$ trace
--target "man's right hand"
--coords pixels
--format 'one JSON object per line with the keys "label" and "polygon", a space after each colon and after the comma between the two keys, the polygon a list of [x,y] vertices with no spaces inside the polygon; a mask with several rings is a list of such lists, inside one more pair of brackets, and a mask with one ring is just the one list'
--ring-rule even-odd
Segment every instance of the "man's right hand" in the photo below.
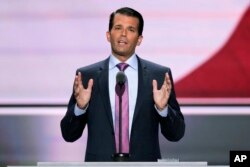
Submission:
{"label": "man's right hand", "polygon": [[85,89],[82,83],[82,77],[81,72],[78,72],[78,73],[75,78],[74,85],[74,94],[77,104],[78,107],[82,109],[85,109],[87,106],[89,102],[91,95],[93,84],[93,79],[90,79],[88,82],[87,88]]}

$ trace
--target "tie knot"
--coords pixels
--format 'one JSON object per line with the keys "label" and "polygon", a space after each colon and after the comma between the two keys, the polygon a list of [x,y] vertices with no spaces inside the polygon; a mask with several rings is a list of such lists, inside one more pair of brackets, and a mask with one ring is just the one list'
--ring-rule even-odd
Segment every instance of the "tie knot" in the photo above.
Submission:
{"label": "tie knot", "polygon": [[129,65],[125,63],[120,63],[116,65],[119,69],[120,71],[124,71]]}

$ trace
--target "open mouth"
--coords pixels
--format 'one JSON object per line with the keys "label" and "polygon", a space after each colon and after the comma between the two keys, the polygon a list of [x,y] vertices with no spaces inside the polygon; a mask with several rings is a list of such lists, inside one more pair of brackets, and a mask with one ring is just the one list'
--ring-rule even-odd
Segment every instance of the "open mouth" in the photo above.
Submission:
{"label": "open mouth", "polygon": [[120,45],[126,45],[127,43],[127,41],[123,40],[119,40],[118,43]]}

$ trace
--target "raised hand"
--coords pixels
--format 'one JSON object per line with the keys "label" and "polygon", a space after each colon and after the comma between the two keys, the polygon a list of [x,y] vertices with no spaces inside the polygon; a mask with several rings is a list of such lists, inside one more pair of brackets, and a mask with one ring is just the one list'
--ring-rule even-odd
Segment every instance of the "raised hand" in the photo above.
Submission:
{"label": "raised hand", "polygon": [[86,107],[89,102],[91,95],[93,83],[93,79],[90,79],[88,82],[88,84],[86,90],[83,86],[82,81],[82,76],[80,72],[77,72],[79,73],[75,76],[74,85],[74,94],[77,104],[78,107],[82,109],[86,108]]}
{"label": "raised hand", "polygon": [[157,109],[162,110],[166,107],[170,96],[172,87],[170,78],[167,72],[165,75],[165,76],[163,84],[159,90],[158,91],[157,85],[157,81],[155,80],[154,79],[152,83],[153,85],[153,97],[155,104],[157,108]]}

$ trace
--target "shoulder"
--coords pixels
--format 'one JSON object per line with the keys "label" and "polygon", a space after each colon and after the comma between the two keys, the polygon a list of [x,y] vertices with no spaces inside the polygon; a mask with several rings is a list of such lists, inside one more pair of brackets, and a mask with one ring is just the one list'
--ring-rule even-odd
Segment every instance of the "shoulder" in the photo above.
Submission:
{"label": "shoulder", "polygon": [[142,67],[149,70],[149,71],[162,72],[169,72],[170,70],[170,68],[156,63],[140,58],[139,57],[139,62],[140,62]]}
{"label": "shoulder", "polygon": [[78,73],[78,71],[86,73],[89,73],[96,72],[106,67],[105,66],[105,65],[108,61],[108,59],[105,59],[105,60],[97,62],[93,64],[88,65],[83,67],[78,68],[77,71]]}

